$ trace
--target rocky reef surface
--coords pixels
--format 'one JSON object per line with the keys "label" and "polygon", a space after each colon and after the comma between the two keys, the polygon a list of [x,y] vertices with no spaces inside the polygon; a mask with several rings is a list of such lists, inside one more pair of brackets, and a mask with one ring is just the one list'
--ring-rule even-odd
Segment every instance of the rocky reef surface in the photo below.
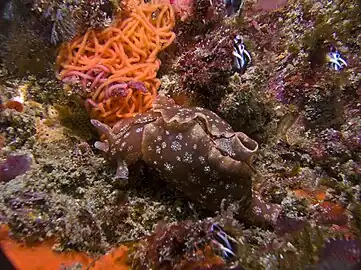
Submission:
{"label": "rocky reef surface", "polygon": [[[361,165],[361,67],[360,59],[361,37],[361,1],[328,0],[238,1],[170,1],[178,15],[175,31],[177,37],[173,44],[159,55],[162,63],[158,75],[161,81],[160,93],[171,97],[182,107],[199,106],[213,112],[229,124],[234,131],[245,133],[259,144],[252,161],[252,196],[280,210],[271,226],[259,226],[251,220],[237,219],[237,205],[220,205],[218,212],[211,211],[197,202],[198,198],[190,199],[178,188],[161,178],[157,172],[142,161],[130,166],[128,182],[116,178],[116,169],[94,145],[99,138],[79,97],[73,89],[56,78],[53,66],[58,42],[70,39],[88,27],[107,27],[116,9],[123,8],[114,1],[92,1],[92,12],[86,11],[83,1],[6,1],[1,7],[0,32],[0,62],[0,222],[9,225],[12,238],[28,243],[41,242],[48,238],[56,238],[54,249],[83,251],[99,255],[123,244],[129,245],[129,268],[134,269],[211,269],[322,269],[338,264],[356,268],[361,260],[361,208],[360,195]],[[64,12],[64,22],[84,22],[81,29],[68,30],[56,14],[65,9],[78,15],[71,21]],[[28,19],[35,22],[24,27],[23,14],[32,14]],[[270,215],[271,209],[260,209],[261,215]],[[186,185],[190,179],[178,180],[177,185]],[[52,30],[61,29],[55,42]]]}

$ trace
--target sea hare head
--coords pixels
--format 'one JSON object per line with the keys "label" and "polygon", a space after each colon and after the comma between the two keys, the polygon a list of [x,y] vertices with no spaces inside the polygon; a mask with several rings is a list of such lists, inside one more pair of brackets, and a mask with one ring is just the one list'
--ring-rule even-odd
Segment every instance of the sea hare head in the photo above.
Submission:
{"label": "sea hare head", "polygon": [[101,134],[105,136],[105,140],[96,142],[94,147],[106,153],[111,161],[117,164],[117,170],[116,177],[122,179],[128,179],[128,166],[134,163],[142,157],[142,143],[144,126],[155,119],[151,112],[139,114],[132,118],[122,119],[112,128],[97,120],[93,119],[90,121],[99,132]]}

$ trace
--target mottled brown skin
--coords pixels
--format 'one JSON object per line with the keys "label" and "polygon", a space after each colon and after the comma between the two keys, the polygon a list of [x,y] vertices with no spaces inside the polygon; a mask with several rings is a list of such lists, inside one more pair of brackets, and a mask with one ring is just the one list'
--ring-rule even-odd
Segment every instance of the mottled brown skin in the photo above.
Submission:
{"label": "mottled brown skin", "polygon": [[258,150],[258,144],[242,132],[234,132],[231,126],[214,113],[203,108],[195,107],[184,108],[175,104],[173,100],[163,96],[158,96],[151,111],[136,116],[130,119],[125,119],[116,124],[112,129],[96,120],[91,120],[92,124],[102,133],[106,135],[106,142],[96,142],[96,147],[106,152],[111,160],[117,163],[117,177],[125,179],[128,177],[128,167],[140,159],[159,172],[162,178],[173,185],[192,200],[200,204],[206,209],[213,211],[219,210],[223,199],[225,199],[225,205],[237,202],[240,206],[240,213],[244,212],[250,208],[252,197],[252,172],[251,161],[253,154]]}

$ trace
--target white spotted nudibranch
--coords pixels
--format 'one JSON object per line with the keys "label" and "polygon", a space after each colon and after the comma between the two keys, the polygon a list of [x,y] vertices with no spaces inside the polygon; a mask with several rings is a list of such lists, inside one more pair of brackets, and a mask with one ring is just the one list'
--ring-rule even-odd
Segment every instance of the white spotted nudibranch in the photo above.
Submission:
{"label": "white spotted nudibranch", "polygon": [[241,132],[234,132],[231,126],[214,113],[206,109],[197,107],[183,107],[176,105],[172,99],[159,95],[153,104],[153,109],[145,113],[138,114],[134,118],[124,119],[119,122],[112,128],[96,120],[91,120],[92,124],[107,138],[104,142],[96,142],[95,147],[107,153],[111,161],[117,162],[117,178],[128,179],[128,167],[141,159],[148,165],[157,170],[162,178],[173,185],[190,199],[199,203],[206,209],[213,211],[219,210],[222,200],[225,199],[226,206],[230,203],[239,203],[243,212],[250,208],[252,196],[252,157],[258,148],[258,143]]}

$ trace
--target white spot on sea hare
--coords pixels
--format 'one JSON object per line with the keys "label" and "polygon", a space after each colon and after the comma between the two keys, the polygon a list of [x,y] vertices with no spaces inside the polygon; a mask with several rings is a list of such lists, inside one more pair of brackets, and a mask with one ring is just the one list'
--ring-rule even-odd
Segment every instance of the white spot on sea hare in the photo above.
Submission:
{"label": "white spot on sea hare", "polygon": [[167,162],[164,164],[164,166],[166,171],[170,172],[171,171],[174,169],[174,166],[171,164]]}
{"label": "white spot on sea hare", "polygon": [[205,158],[203,156],[199,156],[199,158],[198,158],[201,164],[204,164],[205,162]]}
{"label": "white spot on sea hare", "polygon": [[192,154],[191,154],[187,152],[184,154],[182,161],[183,159],[183,162],[188,163],[192,163],[193,161],[193,159]]}
{"label": "white spot on sea hare", "polygon": [[182,149],[182,145],[177,141],[173,141],[171,144],[171,149],[174,151],[180,151]]}
{"label": "white spot on sea hare", "polygon": [[156,153],[159,154],[161,153],[161,147],[157,145],[156,148]]}
{"label": "white spot on sea hare", "polygon": [[140,127],[136,129],[136,133],[139,133],[143,131],[143,127]]}
{"label": "white spot on sea hare", "polygon": [[216,189],[212,187],[207,187],[206,190],[207,193],[210,194],[215,194],[216,193]]}
{"label": "white spot on sea hare", "polygon": [[199,182],[199,178],[193,173],[188,173],[188,177],[187,177],[189,181],[193,183],[197,183]]}
{"label": "white spot on sea hare", "polygon": [[217,131],[218,133],[219,130],[217,126],[213,124],[212,125],[211,127],[213,131]]}
{"label": "white spot on sea hare", "polygon": [[181,140],[183,139],[183,134],[179,133],[176,135],[176,139]]}
{"label": "white spot on sea hare", "polygon": [[161,146],[164,150],[165,149],[167,145],[166,142],[162,142]]}

